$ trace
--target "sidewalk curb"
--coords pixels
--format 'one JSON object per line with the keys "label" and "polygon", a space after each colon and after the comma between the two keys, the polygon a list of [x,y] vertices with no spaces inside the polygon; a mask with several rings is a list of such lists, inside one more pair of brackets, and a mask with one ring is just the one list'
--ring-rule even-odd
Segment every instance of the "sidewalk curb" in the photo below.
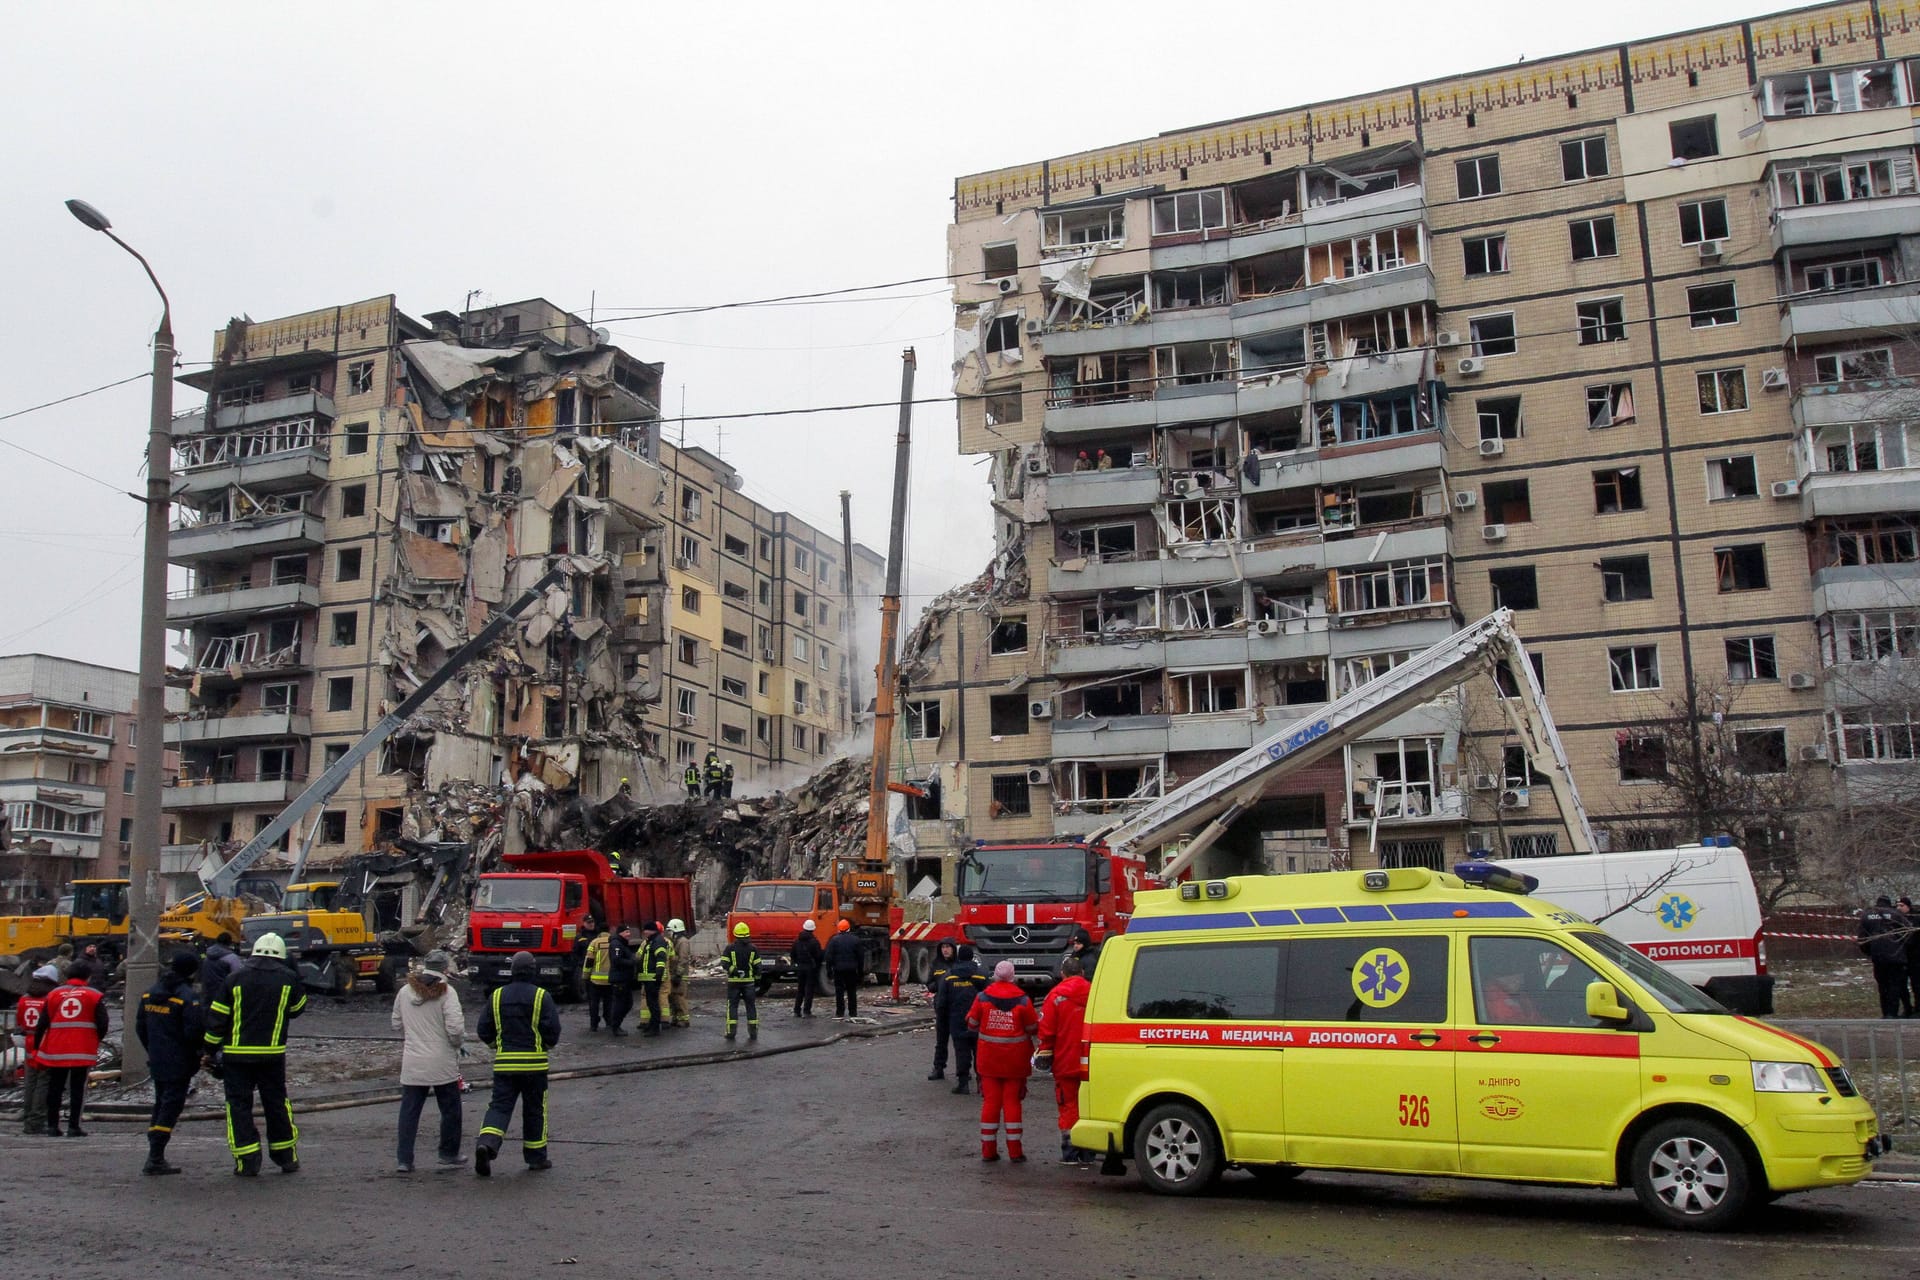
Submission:
{"label": "sidewalk curb", "polygon": [[[820,1040],[763,1048],[741,1049],[734,1048],[663,1058],[645,1058],[549,1072],[550,1082],[581,1080],[779,1056],[828,1046],[856,1039],[869,1039],[915,1031],[932,1025],[932,1019],[913,1016],[907,1021],[881,1026],[850,1028]],[[295,1097],[296,1114],[314,1114],[386,1104],[397,1104],[400,1098],[397,1086],[382,1084],[357,1093],[349,1092],[320,1095],[311,1102]],[[87,1104],[85,1118],[103,1123],[128,1122],[144,1124],[151,1112],[146,1104],[116,1103]],[[183,1112],[179,1121],[225,1121],[225,1108],[194,1108]],[[491,1085],[492,1075],[470,1078],[473,1093]],[[7,1108],[0,1115],[17,1121],[23,1114],[19,1108]]]}

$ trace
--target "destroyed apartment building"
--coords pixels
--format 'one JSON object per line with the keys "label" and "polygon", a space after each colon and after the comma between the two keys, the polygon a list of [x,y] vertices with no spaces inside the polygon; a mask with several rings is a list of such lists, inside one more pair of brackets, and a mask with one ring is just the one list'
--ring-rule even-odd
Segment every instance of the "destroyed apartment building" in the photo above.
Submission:
{"label": "destroyed apartment building", "polygon": [[312,821],[316,866],[407,838],[463,840],[500,825],[508,847],[556,828],[543,812],[614,795],[625,779],[640,800],[682,796],[681,770],[716,749],[746,787],[816,770],[856,724],[849,646],[878,593],[879,557],[743,496],[738,472],[706,450],[663,443],[659,407],[662,365],[634,359],[581,319],[541,300],[413,319],[385,297],[266,322],[235,320],[215,337],[212,367],[181,379],[208,394],[206,408],[176,417],[172,559],[188,579],[169,601],[168,626],[183,633],[171,679],[190,693],[190,709],[169,719],[167,743],[180,751],[180,775],[164,801],[177,833],[162,862],[174,892],[191,890],[197,868],[238,848],[505,605],[556,567],[564,574],[507,634],[369,758]]}

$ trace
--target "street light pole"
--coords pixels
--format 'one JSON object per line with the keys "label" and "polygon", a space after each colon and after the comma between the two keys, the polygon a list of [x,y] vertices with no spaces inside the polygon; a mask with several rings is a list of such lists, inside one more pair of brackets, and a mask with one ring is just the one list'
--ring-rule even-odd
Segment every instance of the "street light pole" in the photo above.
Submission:
{"label": "street light pole", "polygon": [[148,1077],[147,1054],[133,1031],[133,1014],[140,995],[158,979],[158,926],[162,895],[159,878],[166,717],[165,650],[171,459],[172,378],[175,350],[168,297],[145,257],[112,232],[108,218],[83,200],[67,200],[66,207],[83,225],[104,234],[138,261],[159,294],[164,309],[154,334],[147,461],[138,683],[134,818],[129,861],[128,935],[122,1037],[122,1082],[134,1084]]}

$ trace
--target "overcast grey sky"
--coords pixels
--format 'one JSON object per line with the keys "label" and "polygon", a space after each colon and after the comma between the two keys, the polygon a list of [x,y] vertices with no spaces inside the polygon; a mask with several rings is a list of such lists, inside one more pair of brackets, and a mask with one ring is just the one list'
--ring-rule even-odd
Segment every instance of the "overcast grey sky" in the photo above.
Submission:
{"label": "overcast grey sky", "polygon": [[[0,415],[143,372],[158,305],[136,264],[68,217],[62,199],[87,198],[150,258],[172,297],[183,361],[206,362],[214,329],[236,313],[262,319],[391,292],[410,314],[537,295],[600,316],[630,353],[666,363],[667,414],[718,414],[893,400],[903,345],[919,348],[919,395],[948,394],[951,314],[939,281],[904,285],[832,305],[756,307],[660,319],[615,319],[645,308],[703,305],[943,275],[953,177],[1197,124],[1738,18],[1759,10],[1723,0],[1619,0],[1595,7],[1520,0],[1376,0],[1364,9],[1286,3],[1214,12],[1118,1],[1021,5],[520,3],[96,4],[77,1],[1,11],[0,78],[10,109],[1,141]],[[0,652],[40,651],[130,667],[136,644],[140,507],[115,491],[138,486],[148,390],[140,381],[78,402],[0,421],[0,438],[71,466],[83,476],[0,446]],[[718,448],[743,471],[750,495],[837,530],[839,489],[853,490],[856,537],[884,550],[895,413],[881,409],[688,427],[687,442]],[[978,571],[991,549],[983,463],[958,457],[951,406],[917,411],[908,607]]]}

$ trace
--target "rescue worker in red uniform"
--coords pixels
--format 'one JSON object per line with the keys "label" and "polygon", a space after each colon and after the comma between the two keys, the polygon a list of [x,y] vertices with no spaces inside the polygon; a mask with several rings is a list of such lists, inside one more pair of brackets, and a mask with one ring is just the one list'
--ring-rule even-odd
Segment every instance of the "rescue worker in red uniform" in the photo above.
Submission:
{"label": "rescue worker in red uniform", "polygon": [[1078,1095],[1087,1070],[1082,1053],[1082,1036],[1090,984],[1081,973],[1081,962],[1071,955],[1062,962],[1062,980],[1043,1000],[1039,1018],[1035,1067],[1053,1074],[1062,1164],[1088,1164],[1095,1158],[1092,1152],[1073,1146],[1070,1133],[1079,1116]]}
{"label": "rescue worker in red uniform", "polygon": [[297,1152],[298,1131],[287,1094],[285,1064],[287,1024],[306,1009],[305,985],[286,962],[286,947],[280,935],[267,932],[254,941],[247,961],[223,985],[207,1009],[204,1039],[210,1056],[219,1053],[226,1102],[227,1134],[237,1176],[257,1177],[262,1166],[260,1134],[252,1115],[256,1090],[265,1119],[268,1157],[287,1175],[300,1170]]}
{"label": "rescue worker in red uniform", "polygon": [[108,1013],[102,993],[91,986],[93,966],[82,958],[69,967],[66,981],[48,993],[33,1046],[42,1069],[47,1072],[47,1135],[60,1136],[59,1118],[63,1088],[69,1103],[68,1137],[87,1136],[80,1122],[89,1073],[97,1064],[100,1044],[108,1032]]}
{"label": "rescue worker in red uniform", "polygon": [[48,1076],[33,1047],[36,1032],[43,1018],[46,997],[58,983],[57,971],[49,964],[35,970],[30,978],[27,991],[16,1003],[16,1025],[24,1035],[26,1046],[24,1085],[24,1134],[37,1137],[47,1130]]}
{"label": "rescue worker in red uniform", "polygon": [[999,1158],[995,1145],[1003,1122],[1008,1159],[1015,1163],[1024,1163],[1022,1105],[1031,1068],[1038,1020],[1031,1001],[1014,982],[1015,970],[1011,962],[1002,960],[993,971],[994,981],[978,994],[967,1016],[967,1026],[977,1036],[976,1069],[980,1079],[982,1100],[980,1121],[981,1159],[989,1163]]}

